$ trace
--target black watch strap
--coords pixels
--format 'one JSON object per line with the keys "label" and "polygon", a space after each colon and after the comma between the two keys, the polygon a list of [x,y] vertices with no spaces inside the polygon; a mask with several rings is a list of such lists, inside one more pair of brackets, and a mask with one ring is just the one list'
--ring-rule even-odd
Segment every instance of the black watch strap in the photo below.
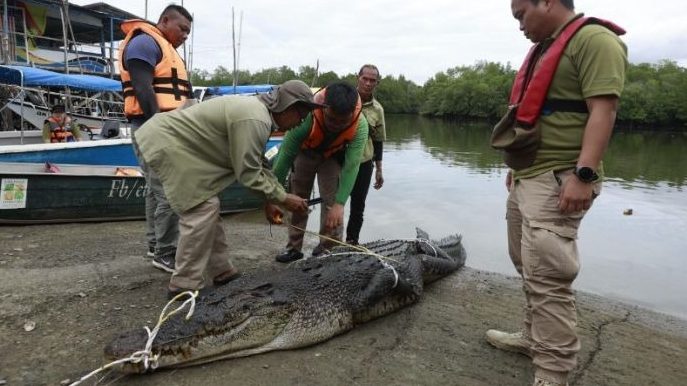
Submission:
{"label": "black watch strap", "polygon": [[575,167],[574,173],[581,182],[588,183],[592,183],[598,181],[599,177],[595,170],[589,167],[584,166],[582,167]]}

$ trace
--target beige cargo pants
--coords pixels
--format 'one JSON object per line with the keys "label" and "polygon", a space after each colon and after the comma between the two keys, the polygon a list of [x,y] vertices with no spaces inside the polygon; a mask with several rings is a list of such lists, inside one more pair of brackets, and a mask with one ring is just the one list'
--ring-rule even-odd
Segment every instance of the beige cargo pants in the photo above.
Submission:
{"label": "beige cargo pants", "polygon": [[179,241],[176,256],[175,271],[170,280],[170,285],[180,288],[189,289],[199,289],[204,288],[206,271],[211,279],[234,268],[228,253],[228,242],[220,212],[220,201],[218,197],[212,197],[206,201],[184,212],[179,215]]}
{"label": "beige cargo pants", "polygon": [[[565,384],[569,372],[575,367],[580,344],[575,330],[577,322],[575,299],[572,288],[572,284],[578,273],[580,267],[576,242],[578,228],[586,211],[569,214],[561,214],[558,207],[560,188],[567,178],[576,178],[570,170],[555,172],[548,172],[535,177],[517,180],[511,188],[508,200],[506,216],[508,228],[509,254],[516,269],[523,279],[523,287],[526,297],[524,333],[529,334],[533,342],[532,352],[536,376]],[[596,182],[594,190],[597,196],[600,192],[601,182]]]}

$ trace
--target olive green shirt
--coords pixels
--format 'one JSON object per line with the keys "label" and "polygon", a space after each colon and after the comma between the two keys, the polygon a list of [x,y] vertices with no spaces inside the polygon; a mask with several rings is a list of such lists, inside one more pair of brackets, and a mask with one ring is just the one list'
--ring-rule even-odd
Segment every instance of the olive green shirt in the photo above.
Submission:
{"label": "olive green shirt", "polygon": [[[344,205],[350,195],[357,177],[362,154],[368,139],[368,124],[364,115],[360,113],[356,134],[352,141],[347,144],[345,151],[345,158],[335,198],[335,202]],[[288,131],[279,150],[278,156],[273,169],[276,176],[281,183],[285,183],[287,174],[300,150],[302,144],[309,135],[313,124],[313,116],[311,112],[299,126]]]}
{"label": "olive green shirt", "polygon": [[[620,97],[624,86],[626,70],[628,66],[627,49],[625,45],[614,32],[598,24],[588,24],[580,29],[567,44],[547,94],[547,99],[583,100],[594,96],[613,95]],[[548,115],[541,115],[537,122],[541,135],[540,147],[533,165],[525,169],[514,171],[514,178],[529,178],[553,170],[563,170],[575,167],[581,151],[583,137],[589,114],[581,113],[556,111]],[[602,175],[602,164],[597,172]],[[552,36],[557,36],[563,27]]]}
{"label": "olive green shirt", "polygon": [[274,202],[284,202],[287,193],[269,169],[264,168],[262,162],[264,149],[274,126],[271,115],[267,108],[256,96],[225,96],[208,100],[185,109],[156,114],[135,132],[135,138],[147,165],[159,176],[168,200],[173,210],[180,213],[192,208],[216,195],[236,181],[251,189],[264,194],[267,200]]}
{"label": "olive green shirt", "polygon": [[382,105],[373,97],[371,101],[363,103],[362,108],[362,112],[367,120],[368,124],[368,131],[369,137],[362,155],[361,163],[366,162],[374,158],[374,150],[373,141],[378,141],[382,142],[386,140],[386,136],[384,112]]}

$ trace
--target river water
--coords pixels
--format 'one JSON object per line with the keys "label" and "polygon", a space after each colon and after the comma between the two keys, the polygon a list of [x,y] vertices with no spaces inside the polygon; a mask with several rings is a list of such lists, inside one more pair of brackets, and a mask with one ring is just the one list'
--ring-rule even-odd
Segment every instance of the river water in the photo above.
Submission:
{"label": "river water", "polygon": [[[615,132],[605,159],[606,179],[602,193],[584,219],[580,230],[578,243],[581,259],[581,271],[574,285],[575,289],[591,292],[687,319],[687,150],[687,134],[631,133]],[[507,172],[499,154],[488,146],[490,128],[485,125],[470,125],[418,117],[389,115],[387,119],[387,140],[384,153],[384,187],[378,191],[370,188],[361,240],[414,237],[416,226],[425,230],[436,239],[452,233],[461,233],[468,253],[467,265],[478,269],[516,275],[507,253],[505,213],[506,190],[503,182]],[[314,212],[307,229],[316,230],[319,216]],[[630,208],[633,215],[624,214]]]}

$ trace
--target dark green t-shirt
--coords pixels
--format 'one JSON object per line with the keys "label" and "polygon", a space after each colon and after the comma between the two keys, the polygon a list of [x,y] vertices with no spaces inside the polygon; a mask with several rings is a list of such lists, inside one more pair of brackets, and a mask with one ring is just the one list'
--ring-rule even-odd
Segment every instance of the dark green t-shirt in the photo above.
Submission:
{"label": "dark green t-shirt", "polygon": [[[615,33],[600,25],[590,24],[581,28],[567,44],[547,94],[547,99],[583,100],[590,97],[606,95],[614,95],[620,97],[624,86],[625,74],[628,64],[626,46]],[[528,168],[514,172],[514,178],[529,178],[553,170],[561,170],[575,167],[581,150],[583,136],[589,115],[585,113],[563,112],[558,111],[546,116],[540,116],[537,123],[541,133],[541,143],[534,164]],[[601,164],[598,172],[602,173]]]}

